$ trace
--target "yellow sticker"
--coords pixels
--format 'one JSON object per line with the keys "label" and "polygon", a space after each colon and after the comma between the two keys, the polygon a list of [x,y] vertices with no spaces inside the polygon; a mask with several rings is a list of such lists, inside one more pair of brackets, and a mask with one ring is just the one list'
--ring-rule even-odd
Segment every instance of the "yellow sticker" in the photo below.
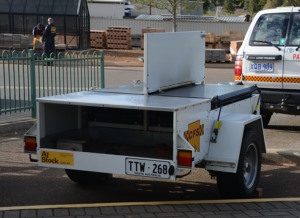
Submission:
{"label": "yellow sticker", "polygon": [[189,124],[188,126],[188,130],[184,132],[184,137],[195,149],[195,150],[199,152],[200,150],[200,138],[204,133],[204,124],[200,124],[200,120],[194,122]]}
{"label": "yellow sticker", "polygon": [[41,150],[41,163],[48,164],[52,164],[67,165],[74,166],[74,157],[73,153],[69,152],[59,152],[47,151]]}
{"label": "yellow sticker", "polygon": [[222,122],[221,121],[217,121],[216,124],[216,129],[219,130],[220,130],[221,126],[222,126]]}
{"label": "yellow sticker", "polygon": [[51,32],[52,34],[56,34],[56,27],[54,26],[51,27]]}

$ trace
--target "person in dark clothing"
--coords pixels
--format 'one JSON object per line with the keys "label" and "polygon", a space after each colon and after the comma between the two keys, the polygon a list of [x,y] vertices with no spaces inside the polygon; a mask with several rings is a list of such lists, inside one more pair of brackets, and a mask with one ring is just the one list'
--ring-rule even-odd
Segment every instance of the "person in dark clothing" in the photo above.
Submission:
{"label": "person in dark clothing", "polygon": [[42,37],[44,33],[45,29],[45,26],[43,24],[39,23],[33,28],[33,32],[32,33],[34,38],[33,39],[33,48],[34,52],[36,50],[38,45],[40,44],[41,47],[42,44],[41,43]]}
{"label": "person in dark clothing", "polygon": [[46,26],[45,31],[43,35],[42,40],[44,43],[44,51],[46,54],[49,59],[51,53],[54,53],[55,49],[55,42],[56,28],[54,24],[53,25],[53,20],[52,18],[48,18],[48,25]]}

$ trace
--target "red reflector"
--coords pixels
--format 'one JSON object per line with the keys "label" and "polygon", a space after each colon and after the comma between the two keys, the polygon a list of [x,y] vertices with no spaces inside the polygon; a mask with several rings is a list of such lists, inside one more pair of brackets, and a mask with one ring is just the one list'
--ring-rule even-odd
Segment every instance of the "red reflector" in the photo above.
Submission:
{"label": "red reflector", "polygon": [[178,165],[186,167],[192,167],[192,151],[179,150],[178,153]]}
{"label": "red reflector", "polygon": [[236,58],[234,71],[235,75],[235,78],[239,78],[242,74],[242,56],[237,56]]}
{"label": "red reflector", "polygon": [[24,145],[25,151],[27,151],[36,152],[37,146],[36,142],[36,138],[34,137],[27,137],[24,139],[25,143],[25,147]]}
{"label": "red reflector", "polygon": [[234,67],[235,76],[241,76],[242,72],[242,61],[235,61],[235,69]]}

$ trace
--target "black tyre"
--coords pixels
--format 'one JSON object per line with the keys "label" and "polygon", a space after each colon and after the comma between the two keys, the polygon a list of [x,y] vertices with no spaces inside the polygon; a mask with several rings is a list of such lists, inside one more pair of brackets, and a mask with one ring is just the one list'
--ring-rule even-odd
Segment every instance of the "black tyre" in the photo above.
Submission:
{"label": "black tyre", "polygon": [[238,165],[237,172],[235,173],[219,173],[217,176],[217,183],[219,191],[222,197],[227,198],[250,198],[255,196],[259,180],[261,168],[261,151],[256,132],[254,130],[250,130],[245,133],[243,138]]}
{"label": "black tyre", "polygon": [[75,170],[65,169],[65,171],[68,177],[74,182],[85,185],[86,184],[95,184],[101,181],[108,180],[112,178],[112,174],[102,173]]}
{"label": "black tyre", "polygon": [[271,117],[273,113],[273,112],[266,110],[261,110],[261,114],[263,123],[263,127],[265,128],[269,126],[268,125],[271,119]]}

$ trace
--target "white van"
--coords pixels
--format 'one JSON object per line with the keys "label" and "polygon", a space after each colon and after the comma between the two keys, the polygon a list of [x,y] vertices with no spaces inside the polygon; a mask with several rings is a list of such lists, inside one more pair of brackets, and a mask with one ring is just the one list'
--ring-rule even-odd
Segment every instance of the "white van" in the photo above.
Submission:
{"label": "white van", "polygon": [[259,12],[253,20],[248,30],[242,45],[238,52],[235,64],[235,81],[250,85],[255,84],[261,89],[261,114],[263,118],[264,126],[267,126],[274,112],[298,115],[300,114],[300,7],[280,7],[280,8],[264,10]]}

